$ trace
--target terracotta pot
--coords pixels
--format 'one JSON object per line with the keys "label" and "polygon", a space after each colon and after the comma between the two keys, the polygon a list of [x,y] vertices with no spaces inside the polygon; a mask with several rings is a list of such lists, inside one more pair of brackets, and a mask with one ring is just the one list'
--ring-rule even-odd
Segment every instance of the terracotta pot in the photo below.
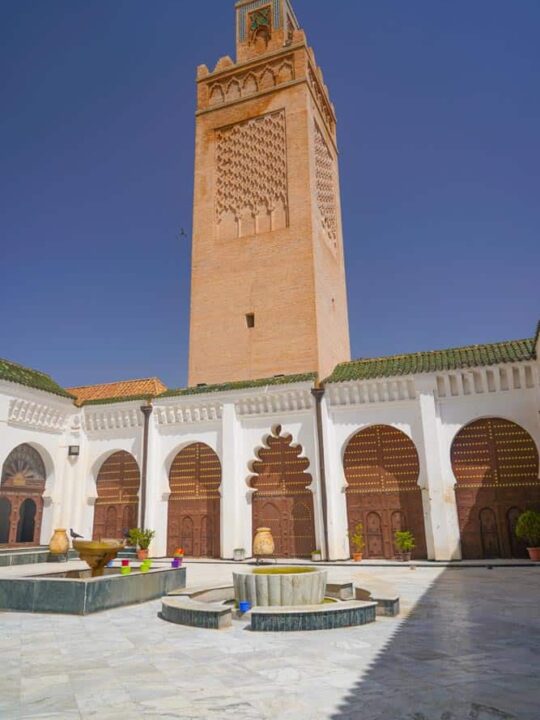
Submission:
{"label": "terracotta pot", "polygon": [[69,549],[69,540],[67,534],[66,529],[55,529],[53,534],[49,543],[49,550],[51,554],[58,555],[63,555],[67,553]]}
{"label": "terracotta pot", "polygon": [[149,553],[148,549],[138,549],[137,552],[137,556],[140,561],[143,561],[148,559],[148,555]]}
{"label": "terracotta pot", "polygon": [[359,562],[362,561],[363,557],[363,553],[361,552],[353,552],[352,555],[353,559],[355,562]]}
{"label": "terracotta pot", "polygon": [[533,547],[531,548],[527,548],[529,555],[530,559],[535,562],[540,562],[540,547]]}
{"label": "terracotta pot", "polygon": [[270,556],[274,554],[275,546],[270,528],[257,528],[253,544],[253,556]]}

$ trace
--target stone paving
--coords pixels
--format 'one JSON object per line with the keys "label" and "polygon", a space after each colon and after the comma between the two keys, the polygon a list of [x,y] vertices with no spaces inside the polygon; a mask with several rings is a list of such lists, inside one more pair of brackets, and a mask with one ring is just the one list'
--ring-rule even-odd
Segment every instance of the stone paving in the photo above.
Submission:
{"label": "stone paving", "polygon": [[[34,718],[136,720],[140,718],[269,720],[540,720],[540,686],[537,676],[540,665],[540,567],[522,568],[379,568],[359,566],[332,568],[330,578],[338,580],[376,578],[392,583],[402,596],[401,618],[378,618],[376,623],[358,628],[306,633],[260,634],[244,630],[242,622],[223,632],[175,626],[158,619],[159,602],[108,611],[85,617],[0,613],[0,719],[7,720]],[[222,583],[230,578],[231,564],[188,564],[188,584]]]}

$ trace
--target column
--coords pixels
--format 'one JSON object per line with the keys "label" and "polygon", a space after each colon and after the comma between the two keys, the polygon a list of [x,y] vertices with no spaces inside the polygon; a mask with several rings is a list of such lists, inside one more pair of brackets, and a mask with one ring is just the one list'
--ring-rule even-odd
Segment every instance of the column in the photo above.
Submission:
{"label": "column", "polygon": [[419,405],[422,436],[418,448],[424,470],[425,485],[422,490],[428,557],[435,560],[456,560],[461,558],[459,529],[453,479],[444,477],[441,453],[440,424],[439,408],[436,399],[436,379],[431,377],[421,377],[415,379],[417,398]]}
{"label": "column", "polygon": [[328,560],[341,560],[350,558],[348,535],[348,524],[346,498],[344,490],[345,482],[344,472],[340,455],[340,449],[336,440],[334,424],[330,411],[328,394],[327,392],[321,401],[322,431],[325,463],[327,506],[328,544]]}
{"label": "column", "polygon": [[242,448],[241,427],[238,419],[234,402],[224,402],[222,410],[221,454],[222,470],[221,493],[221,558],[232,559],[234,548],[244,548],[248,557],[251,553],[251,548],[249,515],[251,508],[247,501],[248,489],[245,485],[243,472],[239,462],[241,455]]}

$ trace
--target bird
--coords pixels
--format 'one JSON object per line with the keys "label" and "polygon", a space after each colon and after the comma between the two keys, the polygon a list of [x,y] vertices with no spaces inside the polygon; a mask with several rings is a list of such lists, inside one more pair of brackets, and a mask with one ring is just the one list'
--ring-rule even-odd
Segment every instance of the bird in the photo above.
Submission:
{"label": "bird", "polygon": [[187,233],[185,231],[183,227],[180,230],[179,235],[179,239],[184,238],[182,237],[187,237]]}
{"label": "bird", "polygon": [[73,539],[83,538],[83,536],[77,533],[71,528],[70,529],[70,537]]}

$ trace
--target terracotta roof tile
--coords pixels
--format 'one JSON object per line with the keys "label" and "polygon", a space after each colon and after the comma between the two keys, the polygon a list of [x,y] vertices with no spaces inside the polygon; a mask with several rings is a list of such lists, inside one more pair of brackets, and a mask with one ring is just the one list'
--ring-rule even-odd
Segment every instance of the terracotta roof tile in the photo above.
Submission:
{"label": "terracotta roof tile", "polygon": [[76,397],[76,404],[81,405],[90,402],[107,400],[132,399],[136,399],[150,397],[155,397],[168,390],[165,385],[159,378],[147,378],[143,379],[131,380],[101,384],[82,386],[69,388],[68,391]]}

